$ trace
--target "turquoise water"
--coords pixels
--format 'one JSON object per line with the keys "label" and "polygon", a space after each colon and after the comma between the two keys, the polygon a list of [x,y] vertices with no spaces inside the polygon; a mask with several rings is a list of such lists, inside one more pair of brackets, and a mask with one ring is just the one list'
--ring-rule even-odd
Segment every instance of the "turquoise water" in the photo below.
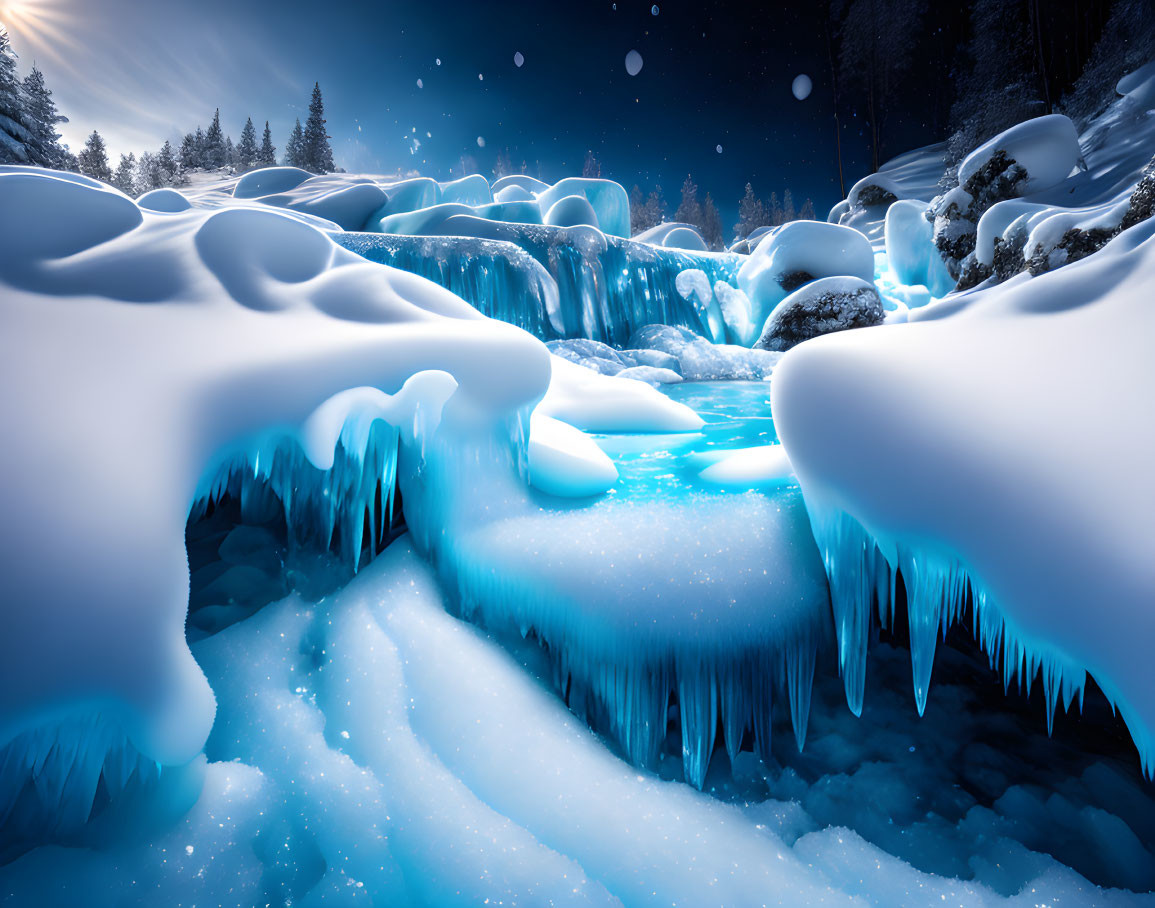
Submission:
{"label": "turquoise water", "polygon": [[679,497],[693,491],[732,495],[698,479],[698,473],[722,452],[740,448],[777,443],[777,438],[770,409],[770,384],[766,382],[690,382],[663,386],[661,390],[671,398],[692,408],[707,422],[700,432],[680,434],[629,434],[595,435],[597,442],[615,462],[620,475],[619,482],[606,494],[621,500],[649,500]]}

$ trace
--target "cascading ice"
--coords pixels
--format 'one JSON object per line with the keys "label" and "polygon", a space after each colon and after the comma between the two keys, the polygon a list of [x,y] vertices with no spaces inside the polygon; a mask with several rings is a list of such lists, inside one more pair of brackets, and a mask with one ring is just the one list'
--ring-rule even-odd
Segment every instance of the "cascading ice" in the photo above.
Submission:
{"label": "cascading ice", "polygon": [[678,275],[687,270],[699,269],[710,288],[719,281],[734,285],[741,257],[729,254],[696,253],[657,247],[606,235],[591,227],[555,227],[494,222],[471,217],[469,221],[480,236],[415,237],[372,234],[332,234],[335,242],[371,260],[416,273],[452,290],[487,315],[519,325],[544,340],[583,337],[622,347],[635,330],[652,323],[682,326],[718,343],[727,340],[716,302],[690,294],[688,300],[677,288]]}

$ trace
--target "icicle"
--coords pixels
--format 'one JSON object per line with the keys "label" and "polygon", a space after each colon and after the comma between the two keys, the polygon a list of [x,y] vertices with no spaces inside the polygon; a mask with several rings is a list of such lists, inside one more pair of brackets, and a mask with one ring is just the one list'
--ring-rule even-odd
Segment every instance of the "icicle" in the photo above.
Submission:
{"label": "icicle", "polygon": [[751,716],[751,689],[752,685],[751,668],[747,660],[743,660],[736,665],[732,664],[724,668],[721,673],[720,688],[724,743],[732,765],[741,747],[742,741]]}
{"label": "icicle", "polygon": [[755,740],[755,751],[764,764],[768,766],[772,765],[772,675],[765,665],[755,666],[753,674],[753,720]]}
{"label": "icicle", "polygon": [[695,666],[691,671],[685,666],[679,666],[678,691],[682,736],[683,771],[685,780],[699,789],[703,787],[714,743],[717,723],[717,688],[714,672],[703,666]]}
{"label": "icicle", "polygon": [[785,660],[792,724],[798,749],[802,750],[805,742],[812,692],[815,663],[815,649],[812,643],[805,641],[786,649]]}

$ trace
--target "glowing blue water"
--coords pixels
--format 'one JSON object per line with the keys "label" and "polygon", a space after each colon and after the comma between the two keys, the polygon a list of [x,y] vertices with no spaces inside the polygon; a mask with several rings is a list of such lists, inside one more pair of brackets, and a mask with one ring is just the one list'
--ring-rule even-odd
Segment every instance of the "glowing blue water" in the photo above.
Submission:
{"label": "glowing blue water", "polygon": [[[676,434],[604,435],[595,436],[599,444],[615,462],[621,478],[606,496],[619,501],[673,500],[693,492],[729,494],[699,479],[698,473],[711,462],[711,456],[733,449],[777,443],[777,438],[770,409],[770,386],[768,382],[688,382],[664,386],[660,389],[673,399],[694,409],[707,423],[699,433]],[[785,495],[797,495],[796,486],[783,489]]]}

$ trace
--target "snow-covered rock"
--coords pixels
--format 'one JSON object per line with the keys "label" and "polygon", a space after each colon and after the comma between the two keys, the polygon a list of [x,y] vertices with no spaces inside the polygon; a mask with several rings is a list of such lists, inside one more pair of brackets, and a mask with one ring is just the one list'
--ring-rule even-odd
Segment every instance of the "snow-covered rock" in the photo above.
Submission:
{"label": "snow-covered rock", "polygon": [[649,325],[638,330],[630,339],[630,347],[659,351],[676,359],[681,376],[687,381],[763,380],[769,378],[778,360],[778,354],[765,350],[752,350],[743,346],[713,343],[683,328],[664,325]]}
{"label": "snow-covered rock", "polygon": [[1069,176],[1082,158],[1077,131],[1070,119],[1060,114],[1051,114],[1020,123],[991,138],[968,155],[958,167],[958,181],[961,186],[971,181],[985,169],[992,170],[992,160],[1000,151],[1009,163],[998,167],[999,174],[1011,163],[1021,168],[1025,174],[1017,190],[1020,195],[1037,192],[1053,187]]}
{"label": "snow-covered rock", "polygon": [[583,497],[600,494],[609,489],[618,478],[618,473],[611,460],[586,433],[566,423],[536,411],[531,419],[528,449],[529,481],[536,488],[549,494],[562,497]]}
{"label": "snow-covered rock", "polygon": [[553,226],[568,227],[584,225],[599,229],[599,222],[596,212],[584,195],[569,195],[560,198],[546,209],[543,219],[544,223]]}
{"label": "snow-covered rock", "polygon": [[781,301],[766,320],[761,336],[755,345],[756,349],[783,352],[806,340],[826,334],[856,328],[869,327],[881,324],[884,318],[883,306],[877,290],[873,283],[852,277],[826,277],[807,283]]}
{"label": "snow-covered rock", "polygon": [[666,222],[655,226],[633,237],[633,241],[648,243],[669,248],[677,248],[698,251],[705,251],[707,246],[698,229],[692,225],[675,222]]}
{"label": "snow-covered rock", "polygon": [[187,210],[192,206],[187,198],[178,191],[170,188],[159,188],[143,194],[137,200],[138,206],[152,211],[173,213]]}
{"label": "snow-covered rock", "polygon": [[[750,301],[750,324],[755,331],[762,328],[771,312],[784,298],[804,284],[817,278],[842,275],[855,277],[868,282],[874,278],[874,254],[869,242],[863,234],[848,227],[816,221],[793,221],[766,235],[738,271],[738,285]],[[752,335],[744,343],[748,345],[759,339]]]}

